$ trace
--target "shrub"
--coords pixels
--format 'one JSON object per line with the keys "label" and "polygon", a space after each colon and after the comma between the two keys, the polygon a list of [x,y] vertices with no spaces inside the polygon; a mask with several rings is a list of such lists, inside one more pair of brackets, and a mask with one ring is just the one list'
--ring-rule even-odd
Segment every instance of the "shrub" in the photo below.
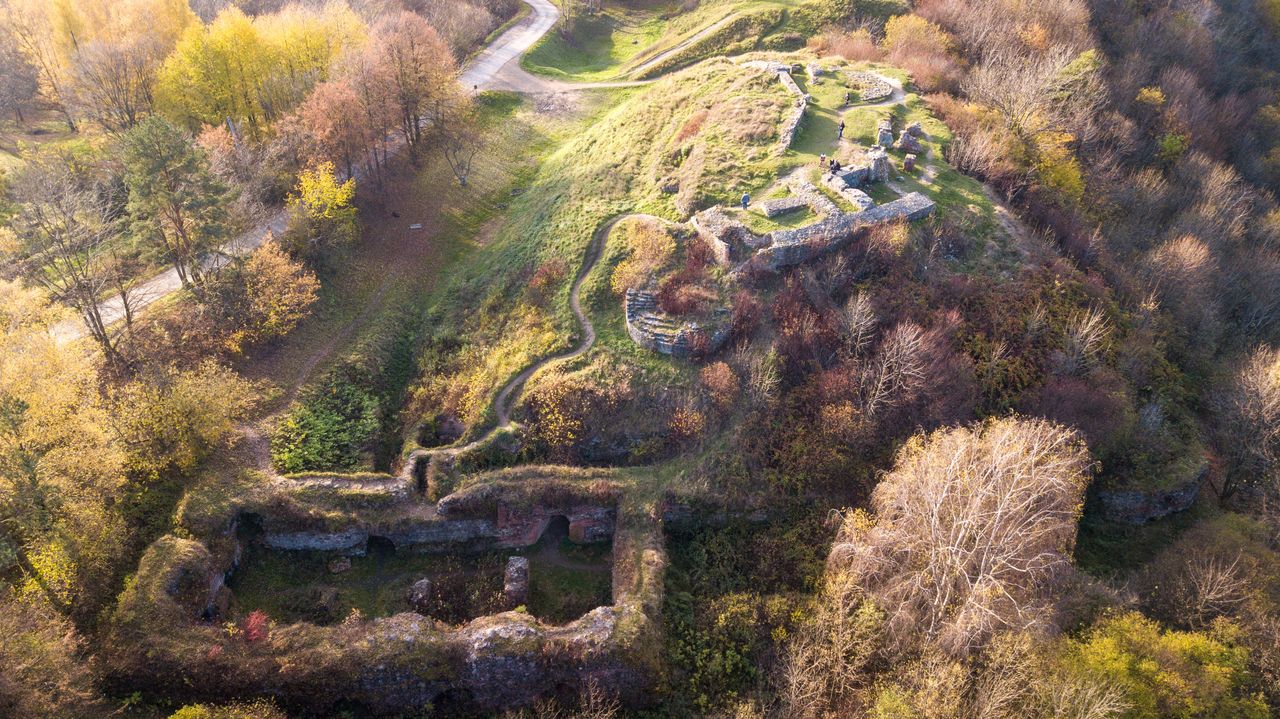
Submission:
{"label": "shrub", "polygon": [[870,33],[866,28],[858,28],[852,31],[846,32],[833,29],[826,30],[822,34],[812,37],[808,44],[810,48],[823,55],[835,55],[852,62],[877,60],[880,55],[880,51],[875,45]]}
{"label": "shrub", "polygon": [[272,702],[265,700],[259,700],[250,702],[240,702],[222,705],[214,705],[198,704],[186,706],[170,715],[168,719],[288,719],[288,715],[276,707]]}
{"label": "shrub", "polygon": [[890,18],[885,25],[885,32],[882,47],[890,60],[908,70],[917,85],[927,91],[947,90],[955,87],[959,78],[959,69],[951,55],[955,43],[953,38],[938,25],[916,15],[907,14]]}
{"label": "shrub", "polygon": [[656,223],[640,220],[625,222],[621,230],[622,244],[628,256],[615,267],[610,284],[617,295],[625,294],[626,290],[642,287],[656,272],[668,263],[674,254],[676,248],[675,241],[665,229]]}
{"label": "shrub", "polygon": [[243,638],[246,643],[258,643],[268,638],[270,621],[268,616],[263,612],[259,610],[255,610],[245,617],[243,624]]}
{"label": "shrub", "polygon": [[562,258],[551,258],[541,263],[535,271],[529,281],[528,288],[531,301],[539,305],[544,304],[549,298],[550,294],[559,287],[567,275],[568,271],[568,264]]}
{"label": "shrub", "polygon": [[700,380],[703,386],[707,391],[712,402],[720,411],[726,411],[732,406],[737,397],[739,390],[739,385],[737,376],[729,365],[722,361],[717,361],[703,368],[700,372]]}
{"label": "shrub", "polygon": [[1190,719],[1194,717],[1231,717],[1239,719],[1266,719],[1269,713],[1264,701],[1249,693],[1251,678],[1246,667],[1248,652],[1241,644],[1238,628],[1220,619],[1208,632],[1184,632],[1163,630],[1158,624],[1133,612],[1101,621],[1080,640],[1071,642],[1068,651],[1069,662],[1085,672],[1121,688],[1130,706],[1125,719]]}
{"label": "shrub", "polygon": [[379,428],[380,403],[377,398],[359,385],[334,377],[308,392],[289,412],[275,430],[271,438],[272,463],[281,473],[294,473],[311,470],[348,470],[356,467],[362,453],[374,439]]}

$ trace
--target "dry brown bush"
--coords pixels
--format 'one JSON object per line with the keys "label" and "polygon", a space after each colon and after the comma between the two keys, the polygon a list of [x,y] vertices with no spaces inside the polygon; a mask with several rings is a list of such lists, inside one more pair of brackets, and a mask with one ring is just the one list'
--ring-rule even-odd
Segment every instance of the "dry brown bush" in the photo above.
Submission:
{"label": "dry brown bush", "polygon": [[829,29],[811,38],[808,43],[809,48],[821,55],[834,55],[853,62],[878,60],[882,54],[876,46],[868,29],[858,28],[847,32],[836,29]]}
{"label": "dry brown bush", "polygon": [[700,373],[700,379],[701,383],[708,393],[713,404],[722,411],[729,409],[735,401],[739,392],[739,383],[737,375],[729,365],[721,360],[710,364],[703,368]]}

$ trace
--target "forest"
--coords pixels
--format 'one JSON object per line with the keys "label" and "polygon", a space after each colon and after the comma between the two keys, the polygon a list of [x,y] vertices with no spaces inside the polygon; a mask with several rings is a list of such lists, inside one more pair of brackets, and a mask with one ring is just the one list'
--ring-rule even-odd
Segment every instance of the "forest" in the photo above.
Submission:
{"label": "forest", "polygon": [[1264,719],[1280,712],[1280,2],[1273,0],[315,0],[0,0],[0,717],[267,719],[338,717],[864,717],[868,719]]}

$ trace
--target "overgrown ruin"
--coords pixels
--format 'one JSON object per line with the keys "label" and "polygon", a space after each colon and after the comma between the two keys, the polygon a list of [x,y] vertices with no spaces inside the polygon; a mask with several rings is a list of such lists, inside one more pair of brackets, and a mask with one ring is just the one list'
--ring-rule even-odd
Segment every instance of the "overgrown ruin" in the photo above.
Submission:
{"label": "overgrown ruin", "polygon": [[[116,676],[139,687],[158,682],[199,699],[205,686],[242,695],[273,695],[290,704],[321,711],[344,696],[378,713],[413,712],[432,706],[453,706],[482,713],[521,704],[561,688],[594,683],[622,697],[641,701],[654,676],[656,636],[664,559],[654,520],[622,509],[619,488],[610,482],[559,478],[554,470],[528,477],[516,481],[497,476],[472,484],[433,505],[411,493],[342,491],[320,492],[281,487],[233,508],[203,536],[166,536],[152,546],[113,618]],[[244,564],[263,551],[281,556],[282,563],[310,563],[317,575],[359,572],[361,562],[387,561],[377,554],[409,558],[488,557],[491,612],[478,616],[429,617],[437,576],[406,576],[396,589],[393,611],[378,617],[355,611],[320,622],[310,618],[276,624],[268,637],[256,638],[232,631],[237,575],[253,570]],[[569,548],[603,544],[611,601],[559,623],[537,617],[526,606],[540,589],[542,563],[561,564],[581,574],[583,560],[537,544],[548,533]],[[317,601],[335,602],[334,589],[316,596]],[[272,591],[287,593],[291,587],[278,585]]]}

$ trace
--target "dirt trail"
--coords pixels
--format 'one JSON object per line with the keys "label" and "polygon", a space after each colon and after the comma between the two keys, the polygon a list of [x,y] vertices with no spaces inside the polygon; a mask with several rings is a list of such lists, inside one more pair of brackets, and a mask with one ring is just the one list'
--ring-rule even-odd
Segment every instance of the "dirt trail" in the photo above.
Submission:
{"label": "dirt trail", "polygon": [[634,77],[655,66],[674,54],[684,50],[708,36],[738,17],[737,13],[730,14],[703,28],[674,46],[658,53],[626,73]]}

